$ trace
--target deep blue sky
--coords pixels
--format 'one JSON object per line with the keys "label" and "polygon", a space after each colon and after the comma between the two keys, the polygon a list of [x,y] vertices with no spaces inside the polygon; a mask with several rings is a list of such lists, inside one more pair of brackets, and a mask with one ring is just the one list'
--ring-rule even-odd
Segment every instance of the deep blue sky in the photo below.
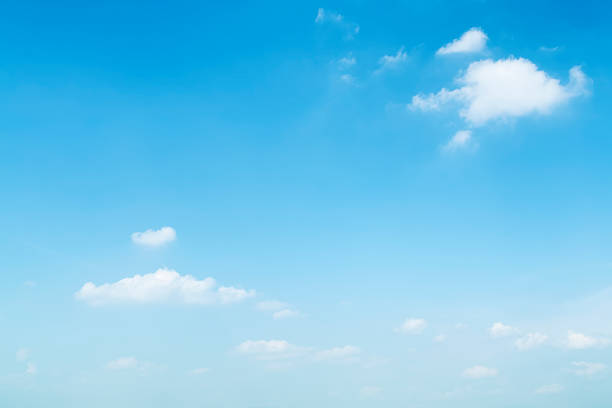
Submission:
{"label": "deep blue sky", "polygon": [[[612,79],[612,7],[603,1],[434,1],[424,2],[243,2],[224,5],[187,2],[6,2],[0,15],[0,152],[0,226],[0,256],[4,261],[0,292],[0,405],[26,407],[345,407],[608,407],[611,396],[612,230]],[[244,290],[244,297],[227,303],[213,296],[203,305],[167,285],[161,298],[142,287],[111,293],[101,286],[139,275],[149,278],[160,268]],[[461,88],[474,63],[490,67],[499,62],[492,88],[474,86],[437,110],[415,110],[412,97]],[[436,51],[474,27],[488,39],[482,48],[442,56]],[[503,109],[484,123],[471,122],[464,113],[479,95]],[[176,239],[161,245],[142,245],[130,235],[166,226],[176,231]],[[548,89],[503,76],[530,63],[537,67],[519,78],[544,79]],[[95,284],[103,304],[77,295],[87,281]],[[584,74],[584,86],[572,89],[569,71],[574,66]],[[559,92],[553,102],[537,102],[550,87]],[[450,144],[459,131],[470,135],[462,144]],[[515,107],[538,106],[516,114]],[[490,330],[498,322],[506,329]]]}

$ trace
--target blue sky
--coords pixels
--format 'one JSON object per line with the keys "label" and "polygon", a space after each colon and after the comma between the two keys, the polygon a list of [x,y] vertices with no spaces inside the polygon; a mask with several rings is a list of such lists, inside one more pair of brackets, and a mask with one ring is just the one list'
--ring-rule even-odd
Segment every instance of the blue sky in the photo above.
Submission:
{"label": "blue sky", "polygon": [[26,407],[390,407],[530,407],[539,408],[608,407],[612,396],[612,166],[611,111],[612,105],[612,8],[606,2],[512,1],[433,1],[425,2],[242,2],[224,5],[185,1],[172,2],[21,2],[6,4],[0,17],[1,162],[0,254],[4,262],[0,291],[0,405]]}

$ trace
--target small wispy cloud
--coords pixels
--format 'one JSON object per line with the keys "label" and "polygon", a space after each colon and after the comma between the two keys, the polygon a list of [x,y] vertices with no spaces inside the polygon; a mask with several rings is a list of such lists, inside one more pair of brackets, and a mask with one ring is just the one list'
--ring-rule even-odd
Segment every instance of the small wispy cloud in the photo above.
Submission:
{"label": "small wispy cloud", "polygon": [[172,227],[166,226],[157,230],[149,229],[143,232],[134,232],[131,236],[132,241],[136,244],[143,246],[150,247],[158,247],[166,244],[175,240],[176,238],[176,231]]}
{"label": "small wispy cloud", "polygon": [[421,318],[407,318],[400,326],[395,329],[396,332],[408,334],[421,334],[425,328],[427,324],[426,320]]}
{"label": "small wispy cloud", "polygon": [[610,341],[605,338],[596,338],[580,333],[569,330],[567,335],[566,344],[567,348],[572,349],[586,349],[598,347],[604,347],[609,345]]}
{"label": "small wispy cloud", "polygon": [[462,375],[466,378],[473,379],[481,379],[486,378],[493,377],[498,375],[498,370],[484,366],[479,365],[467,369],[463,371]]}
{"label": "small wispy cloud", "polygon": [[542,386],[535,390],[536,395],[537,394],[546,395],[553,394],[557,394],[563,391],[564,387],[558,384],[549,384],[551,385],[546,385]]}
{"label": "small wispy cloud", "polygon": [[498,338],[507,337],[518,333],[518,329],[514,327],[504,324],[500,322],[495,322],[488,331],[491,337]]}
{"label": "small wispy cloud", "polygon": [[478,148],[478,144],[473,140],[472,135],[472,131],[468,130],[461,130],[456,132],[453,136],[447,143],[442,146],[442,151],[448,153],[455,152],[461,150],[475,150]]}
{"label": "small wispy cloud", "polygon": [[315,19],[315,23],[320,24],[332,24],[337,26],[342,29],[345,33],[346,39],[353,39],[355,35],[359,34],[360,29],[359,25],[353,22],[349,21],[340,13],[322,8],[318,8]]}
{"label": "small wispy cloud", "polygon": [[438,55],[445,55],[463,53],[473,53],[482,51],[485,47],[488,39],[487,35],[479,28],[474,27],[463,34],[460,38],[456,39],[442,47],[435,53]]}
{"label": "small wispy cloud", "polygon": [[591,376],[599,373],[605,370],[608,367],[604,364],[600,363],[587,362],[581,361],[583,362],[573,362],[572,365],[574,368],[573,373],[580,376]]}
{"label": "small wispy cloud", "polygon": [[392,55],[386,55],[382,56],[379,60],[379,68],[373,73],[376,75],[380,74],[386,71],[391,70],[397,69],[404,65],[408,60],[408,56],[403,47],[401,47],[396,54]]}
{"label": "small wispy cloud", "polygon": [[529,350],[535,348],[544,344],[548,340],[548,336],[540,333],[529,333],[522,337],[521,337],[515,341],[515,345],[518,350],[523,351]]}

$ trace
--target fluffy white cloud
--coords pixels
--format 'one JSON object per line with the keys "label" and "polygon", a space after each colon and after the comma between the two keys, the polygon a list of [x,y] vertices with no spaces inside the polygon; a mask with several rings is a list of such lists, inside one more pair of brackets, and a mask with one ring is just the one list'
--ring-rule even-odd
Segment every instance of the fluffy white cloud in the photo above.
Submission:
{"label": "fluffy white cloud", "polygon": [[511,326],[505,325],[500,322],[495,322],[489,330],[490,336],[494,338],[498,338],[510,336],[516,334],[519,330]]}
{"label": "fluffy white cloud", "polygon": [[438,110],[441,106],[450,102],[457,102],[461,107],[458,114],[473,126],[480,126],[491,120],[519,117],[531,114],[548,114],[557,106],[577,96],[586,94],[588,79],[579,66],[571,68],[569,74],[569,82],[563,86],[559,80],[551,77],[526,58],[510,58],[494,61],[489,59],[471,63],[463,76],[457,81],[464,86],[452,90],[442,89],[437,94],[415,95],[409,108],[415,110]]}
{"label": "fluffy white cloud", "polygon": [[460,38],[456,39],[439,49],[436,54],[439,55],[444,55],[460,53],[473,53],[482,51],[485,47],[488,39],[487,35],[479,28],[472,28],[464,33]]}
{"label": "fluffy white cloud", "polygon": [[378,74],[386,70],[395,69],[406,63],[408,59],[408,54],[404,51],[404,47],[401,47],[395,55],[385,55],[379,59],[379,63],[380,67],[375,71],[375,74]]}
{"label": "fluffy white cloud", "polygon": [[85,283],[75,295],[77,299],[93,305],[100,305],[116,303],[147,303],[174,302],[194,304],[223,304],[241,301],[255,295],[255,290],[238,289],[233,287],[222,287],[216,288],[216,281],[211,277],[199,280],[190,275],[181,275],[173,270],[162,268],[153,273],[125,278],[113,283],[108,283],[97,286],[91,282]]}
{"label": "fluffy white cloud", "polygon": [[562,386],[558,384],[551,384],[549,385],[545,385],[535,390],[536,395],[537,394],[556,394],[561,392],[564,390],[563,386]]}
{"label": "fluffy white cloud", "polygon": [[157,230],[149,229],[143,232],[136,232],[131,235],[132,241],[136,244],[149,247],[157,247],[166,244],[175,240],[176,238],[176,231],[171,227],[167,226],[161,228]]}
{"label": "fluffy white cloud", "polygon": [[519,350],[524,351],[537,347],[543,344],[548,340],[548,336],[540,333],[528,333],[528,334],[520,338],[515,341],[515,345]]}
{"label": "fluffy white cloud", "polygon": [[490,368],[484,366],[475,366],[464,370],[463,375],[464,377],[472,379],[479,379],[497,376],[498,372],[496,369]]}
{"label": "fluffy white cloud", "polygon": [[573,371],[576,375],[583,376],[591,376],[601,372],[606,369],[606,365],[601,363],[581,362],[574,362],[571,364],[575,367]]}
{"label": "fluffy white cloud", "polygon": [[586,349],[596,347],[603,347],[609,345],[609,340],[607,339],[590,337],[584,334],[575,332],[570,330],[568,333],[566,343],[567,347],[571,349]]}
{"label": "fluffy white cloud", "polygon": [[420,334],[425,328],[427,324],[425,320],[420,318],[407,318],[400,327],[396,328],[395,331],[403,333],[412,334]]}
{"label": "fluffy white cloud", "polygon": [[442,147],[442,150],[446,152],[452,152],[464,149],[472,148],[473,149],[477,148],[477,144],[473,141],[472,136],[472,132],[469,130],[461,130],[456,132],[454,136]]}

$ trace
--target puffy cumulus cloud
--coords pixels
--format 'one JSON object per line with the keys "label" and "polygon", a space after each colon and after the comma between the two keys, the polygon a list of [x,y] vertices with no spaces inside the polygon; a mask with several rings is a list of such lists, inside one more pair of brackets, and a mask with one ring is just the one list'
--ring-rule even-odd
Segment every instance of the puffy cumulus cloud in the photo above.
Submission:
{"label": "puffy cumulus cloud", "polygon": [[561,392],[564,390],[563,386],[562,386],[558,384],[549,384],[551,385],[546,385],[542,386],[535,390],[536,395],[537,394],[541,394],[545,395],[550,394],[556,394]]}
{"label": "puffy cumulus cloud", "polygon": [[490,336],[494,338],[498,338],[510,336],[516,334],[519,330],[509,325],[505,325],[500,322],[495,322],[491,327],[488,331],[489,331]]}
{"label": "puffy cumulus cloud", "polygon": [[321,350],[317,350],[311,347],[306,347],[294,345],[284,340],[248,340],[236,347],[235,351],[240,354],[247,355],[259,360],[273,360],[306,359],[319,362],[355,362],[362,351],[357,347],[350,345]]}
{"label": "puffy cumulus cloud", "polygon": [[574,374],[581,376],[591,376],[600,373],[606,369],[606,365],[601,363],[583,362],[573,362],[572,365],[574,368],[573,370]]}
{"label": "puffy cumulus cloud", "polygon": [[591,337],[581,333],[576,332],[569,330],[566,341],[566,346],[571,349],[587,349],[597,347],[603,347],[608,346],[610,342],[608,339]]}
{"label": "puffy cumulus cloud", "polygon": [[515,343],[516,348],[521,351],[524,351],[535,348],[544,344],[548,340],[548,336],[540,333],[529,333],[524,336],[516,340]]}
{"label": "puffy cumulus cloud", "polygon": [[442,147],[443,152],[453,152],[461,150],[472,150],[477,149],[478,145],[477,143],[473,141],[472,134],[471,130],[461,130],[456,132],[454,136],[444,145]]}
{"label": "puffy cumulus cloud", "polygon": [[408,318],[402,323],[403,324],[394,330],[397,332],[409,334],[418,334],[422,333],[425,328],[427,324],[425,320],[420,318]]}
{"label": "puffy cumulus cloud", "polygon": [[459,113],[471,126],[480,126],[492,120],[514,118],[532,114],[548,114],[556,107],[577,96],[586,94],[589,80],[578,65],[570,69],[568,83],[564,85],[557,79],[551,77],[526,58],[510,58],[494,61],[489,59],[471,63],[465,73],[458,80],[460,88],[449,90],[444,88],[435,94],[424,95],[420,94],[414,96],[409,108],[413,110],[429,111],[440,109],[443,105],[454,102],[460,105]]}
{"label": "puffy cumulus cloud", "polygon": [[143,246],[150,247],[158,247],[173,241],[176,239],[176,231],[172,227],[166,226],[157,230],[149,229],[143,232],[134,232],[131,236],[132,241],[136,244]]}
{"label": "puffy cumulus cloud", "polygon": [[467,369],[463,371],[463,377],[473,379],[479,379],[497,376],[498,374],[498,370],[484,366],[479,365]]}
{"label": "puffy cumulus cloud", "polygon": [[396,69],[400,67],[408,61],[408,54],[404,51],[404,47],[401,47],[395,55],[385,55],[379,59],[379,68],[373,73],[379,74],[384,71],[389,70]]}
{"label": "puffy cumulus cloud", "polygon": [[360,29],[359,25],[353,22],[347,21],[344,16],[339,13],[321,8],[317,9],[317,14],[315,18],[315,23],[320,24],[331,24],[335,25],[339,27],[346,32],[346,39],[353,39],[355,35],[359,33]]}
{"label": "puffy cumulus cloud", "polygon": [[435,53],[438,55],[445,55],[461,53],[473,53],[482,51],[486,47],[486,43],[488,39],[487,35],[479,28],[472,28],[464,33],[460,38],[456,39],[442,47]]}
{"label": "puffy cumulus cloud", "polygon": [[238,289],[233,287],[216,287],[216,281],[211,277],[199,280],[190,275],[181,275],[173,269],[162,268],[153,273],[125,278],[113,283],[107,283],[97,286],[91,282],[85,283],[75,295],[76,299],[96,306],[100,305],[120,303],[134,303],[145,304],[150,303],[173,302],[192,304],[224,304],[238,302],[251,297],[255,295],[255,290]]}

